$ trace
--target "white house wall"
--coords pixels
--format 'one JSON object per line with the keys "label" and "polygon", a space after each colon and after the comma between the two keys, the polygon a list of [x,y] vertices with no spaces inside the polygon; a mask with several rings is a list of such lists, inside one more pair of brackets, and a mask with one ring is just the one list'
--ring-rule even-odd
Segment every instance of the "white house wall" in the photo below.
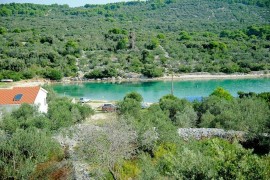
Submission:
{"label": "white house wall", "polygon": [[40,112],[47,113],[48,109],[48,105],[46,100],[47,96],[47,91],[42,88],[40,88],[40,89],[35,100],[34,104],[37,105]]}

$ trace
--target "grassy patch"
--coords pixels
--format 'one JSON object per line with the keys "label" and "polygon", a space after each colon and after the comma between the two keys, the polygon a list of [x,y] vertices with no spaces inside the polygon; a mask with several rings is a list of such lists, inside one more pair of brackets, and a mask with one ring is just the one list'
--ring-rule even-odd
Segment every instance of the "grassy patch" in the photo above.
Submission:
{"label": "grassy patch", "polygon": [[12,86],[14,84],[12,83],[0,82],[0,88],[7,88]]}

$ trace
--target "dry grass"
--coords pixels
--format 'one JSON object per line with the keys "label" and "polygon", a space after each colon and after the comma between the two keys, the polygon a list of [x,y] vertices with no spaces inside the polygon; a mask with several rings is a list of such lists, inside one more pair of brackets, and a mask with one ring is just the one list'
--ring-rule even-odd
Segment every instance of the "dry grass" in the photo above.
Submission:
{"label": "dry grass", "polygon": [[0,82],[0,88],[8,88],[13,86],[13,83]]}
{"label": "dry grass", "polygon": [[73,175],[72,165],[68,162],[69,161],[64,160],[60,162],[56,161],[52,160],[54,161],[49,161],[42,163],[38,164],[33,174],[30,179],[32,180],[36,179],[40,179],[57,180],[63,180],[72,179]]}
{"label": "dry grass", "polygon": [[114,112],[110,113],[98,112],[96,113],[85,121],[86,124],[97,125],[97,126],[101,126],[109,122],[115,121],[117,118],[117,114]]}

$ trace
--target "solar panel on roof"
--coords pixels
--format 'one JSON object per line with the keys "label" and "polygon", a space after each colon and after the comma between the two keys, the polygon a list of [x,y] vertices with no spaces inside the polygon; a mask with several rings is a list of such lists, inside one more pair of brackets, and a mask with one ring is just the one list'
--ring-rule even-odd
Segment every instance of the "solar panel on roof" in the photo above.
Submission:
{"label": "solar panel on roof", "polygon": [[20,101],[23,95],[24,94],[17,94],[16,96],[15,94],[14,101]]}

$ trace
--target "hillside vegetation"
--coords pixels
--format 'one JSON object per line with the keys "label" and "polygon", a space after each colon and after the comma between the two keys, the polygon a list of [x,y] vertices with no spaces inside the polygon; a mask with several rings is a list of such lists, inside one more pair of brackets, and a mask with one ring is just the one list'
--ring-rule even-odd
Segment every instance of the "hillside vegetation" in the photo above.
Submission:
{"label": "hillside vegetation", "polygon": [[[180,99],[172,95],[163,96],[159,101],[147,108],[141,109],[142,96],[135,92],[131,92],[118,102],[118,111],[106,115],[108,119],[97,119],[93,121],[88,117],[94,113],[92,109],[84,103],[73,103],[66,97],[58,97],[46,86],[49,91],[49,110],[47,114],[40,114],[36,108],[24,103],[20,108],[9,113],[4,113],[0,122],[0,179],[82,179],[80,175],[86,175],[87,179],[125,180],[126,179],[142,180],[147,179],[226,179],[269,180],[270,174],[270,117],[270,93],[251,93],[239,92],[239,97],[234,97],[226,90],[220,87],[214,90],[210,96],[205,98],[200,102],[190,102],[185,99]],[[181,128],[187,128],[195,134],[197,128],[220,128],[230,132],[238,132],[242,135],[209,137],[203,132],[201,139],[194,139],[188,136],[184,137],[176,133]]]}
{"label": "hillside vegetation", "polygon": [[72,175],[74,170],[68,158],[66,151],[53,137],[53,135],[59,133],[62,128],[66,128],[83,121],[94,113],[90,106],[72,103],[71,100],[65,97],[58,97],[51,89],[51,87],[45,87],[49,92],[47,99],[49,109],[47,114],[41,114],[36,106],[34,106],[27,104],[22,104],[19,109],[16,109],[11,112],[7,112],[1,109],[0,124],[0,179],[4,180],[11,179],[60,179],[58,178],[68,179],[67,177]]}
{"label": "hillside vegetation", "polygon": [[73,77],[80,75],[89,78],[114,77],[119,76],[125,77],[131,72],[141,74],[150,77],[157,77],[172,71],[176,73],[197,72],[222,72],[227,73],[242,72],[247,73],[251,71],[270,70],[270,24],[270,6],[268,0],[162,0],[151,0],[144,2],[136,2],[118,3],[103,5],[91,5],[87,4],[83,7],[71,8],[67,5],[60,5],[8,4],[0,5],[0,78],[10,78],[15,80],[28,79],[37,76],[58,80],[64,76]]}

